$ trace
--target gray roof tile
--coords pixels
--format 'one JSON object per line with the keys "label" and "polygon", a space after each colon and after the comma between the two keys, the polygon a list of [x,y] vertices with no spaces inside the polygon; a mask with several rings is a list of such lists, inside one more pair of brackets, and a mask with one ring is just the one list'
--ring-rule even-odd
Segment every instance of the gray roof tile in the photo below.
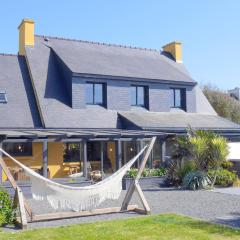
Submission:
{"label": "gray roof tile", "polygon": [[99,106],[91,106],[85,109],[72,109],[66,94],[66,90],[65,86],[61,80],[61,76],[55,63],[55,60],[50,48],[42,44],[42,39],[37,38],[35,44],[35,48],[26,48],[26,53],[34,83],[38,100],[40,105],[45,127],[48,128],[114,128],[119,127],[118,117],[116,111],[111,111]]}
{"label": "gray roof tile", "polygon": [[191,113],[162,113],[144,112],[140,112],[134,111],[136,112],[121,112],[119,113],[125,123],[130,126],[130,125],[138,127],[144,129],[157,129],[162,130],[166,129],[170,130],[181,129],[185,129],[190,126],[197,129],[214,129],[218,130],[218,129],[222,130],[233,129],[240,130],[240,125],[234,123],[221,117],[214,115],[203,114]]}
{"label": "gray roof tile", "polygon": [[137,48],[115,45],[73,40],[48,37],[48,42],[44,41],[44,37],[38,36],[36,38],[52,48],[61,59],[62,59],[72,72],[76,73],[100,75],[122,77],[138,78],[160,80],[164,80],[182,82],[189,82],[194,83],[194,81],[186,70],[183,64],[176,63],[176,62],[161,54],[160,51],[149,49]]}
{"label": "gray roof tile", "polygon": [[32,128],[41,126],[39,115],[37,109],[29,75],[27,69],[26,63],[24,57],[17,56],[11,55],[0,55],[0,90],[6,91],[7,97],[7,103],[0,104],[0,128]]}

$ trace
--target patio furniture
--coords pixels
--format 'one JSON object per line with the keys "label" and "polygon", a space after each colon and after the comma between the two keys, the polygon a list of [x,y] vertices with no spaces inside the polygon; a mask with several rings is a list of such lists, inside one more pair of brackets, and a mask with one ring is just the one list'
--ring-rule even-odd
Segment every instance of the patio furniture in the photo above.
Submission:
{"label": "patio furniture", "polygon": [[80,171],[80,166],[69,166],[69,175],[76,174],[74,173],[79,173]]}
{"label": "patio furniture", "polygon": [[92,182],[95,183],[101,181],[103,176],[102,172],[100,170],[96,170],[91,172],[90,173],[90,177]]}

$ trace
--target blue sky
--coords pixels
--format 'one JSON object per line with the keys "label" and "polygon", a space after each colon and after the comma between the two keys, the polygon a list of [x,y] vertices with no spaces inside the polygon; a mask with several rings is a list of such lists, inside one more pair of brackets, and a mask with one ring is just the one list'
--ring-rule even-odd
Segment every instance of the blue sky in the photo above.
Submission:
{"label": "blue sky", "polygon": [[1,37],[0,38],[0,52],[7,53],[16,53],[18,50],[18,34],[17,27],[22,18],[26,17],[34,19],[36,24],[35,32],[39,34],[79,39],[113,43],[143,47],[159,49],[165,44],[174,40],[180,40],[183,44],[183,60],[194,79],[201,84],[211,84],[225,90],[236,86],[240,86],[240,1],[236,0],[203,0],[199,1],[187,0],[182,1],[178,0],[165,1],[157,0],[123,0],[119,1],[101,0],[90,1],[76,0],[49,0],[33,1],[25,0],[17,1],[9,0],[0,2],[1,11],[0,20]]}

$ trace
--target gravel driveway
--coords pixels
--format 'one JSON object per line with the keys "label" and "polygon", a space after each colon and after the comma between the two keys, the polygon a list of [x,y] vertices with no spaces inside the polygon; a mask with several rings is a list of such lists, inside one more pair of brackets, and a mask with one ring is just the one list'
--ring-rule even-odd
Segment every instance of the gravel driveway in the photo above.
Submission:
{"label": "gravel driveway", "polygon": [[[240,195],[232,193],[240,193],[240,188],[217,189],[213,191],[193,191],[181,190],[174,188],[160,188],[157,184],[149,185],[142,185],[143,191],[151,208],[152,214],[169,213],[174,213],[181,214],[201,219],[207,221],[224,224],[240,228]],[[28,224],[29,228],[49,227],[56,226],[62,226],[64,225],[116,219],[143,216],[135,213],[131,212],[130,213],[108,214],[95,216],[57,220],[45,222],[32,223]],[[46,201],[36,201],[31,198],[30,189],[29,185],[24,186],[24,183],[21,187],[31,206],[34,212],[39,214],[42,213],[55,212]],[[120,206],[126,191],[123,190],[119,200],[115,201],[105,201],[100,207]],[[134,194],[133,199],[130,203],[141,205],[137,195]],[[82,182],[77,185],[87,184]]]}
{"label": "gravel driveway", "polygon": [[[148,201],[152,211],[152,214],[167,213],[176,213],[190,216],[212,222],[226,224],[235,227],[240,227],[240,196],[213,192],[214,191],[192,191],[180,190],[172,188],[157,188],[159,189],[144,190],[144,193]],[[109,214],[94,216],[59,220],[35,223],[30,223],[29,228],[47,227],[90,222],[123,218],[142,216],[135,213],[122,213],[120,214]],[[47,202],[36,201],[32,199],[28,199],[35,213],[42,213],[53,212]],[[115,201],[106,201],[99,207],[119,206],[124,196],[125,191],[123,191],[119,200]],[[134,195],[132,202],[141,205],[136,195]]]}

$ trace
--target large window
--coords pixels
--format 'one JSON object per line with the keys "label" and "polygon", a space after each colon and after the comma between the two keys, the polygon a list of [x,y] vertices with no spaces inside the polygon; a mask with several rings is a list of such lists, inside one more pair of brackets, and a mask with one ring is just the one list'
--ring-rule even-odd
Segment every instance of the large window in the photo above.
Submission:
{"label": "large window", "polygon": [[81,160],[81,143],[65,143],[64,146],[64,153],[63,158],[64,162],[80,162]]}
{"label": "large window", "polygon": [[32,143],[3,143],[3,147],[5,151],[11,155],[16,156],[32,156]]}
{"label": "large window", "polygon": [[185,109],[185,89],[172,88],[171,90],[170,88],[170,94],[171,108],[178,108]]}
{"label": "large window", "polygon": [[85,93],[86,99],[86,104],[101,105],[103,105],[103,102],[104,98],[103,89],[104,89],[103,84],[99,83],[86,83],[86,95]]}
{"label": "large window", "polygon": [[88,142],[87,145],[87,155],[88,161],[100,161],[101,159],[101,147],[100,142],[94,141],[90,142]]}
{"label": "large window", "polygon": [[142,86],[131,86],[131,105],[134,106],[145,106],[145,102],[146,88]]}

